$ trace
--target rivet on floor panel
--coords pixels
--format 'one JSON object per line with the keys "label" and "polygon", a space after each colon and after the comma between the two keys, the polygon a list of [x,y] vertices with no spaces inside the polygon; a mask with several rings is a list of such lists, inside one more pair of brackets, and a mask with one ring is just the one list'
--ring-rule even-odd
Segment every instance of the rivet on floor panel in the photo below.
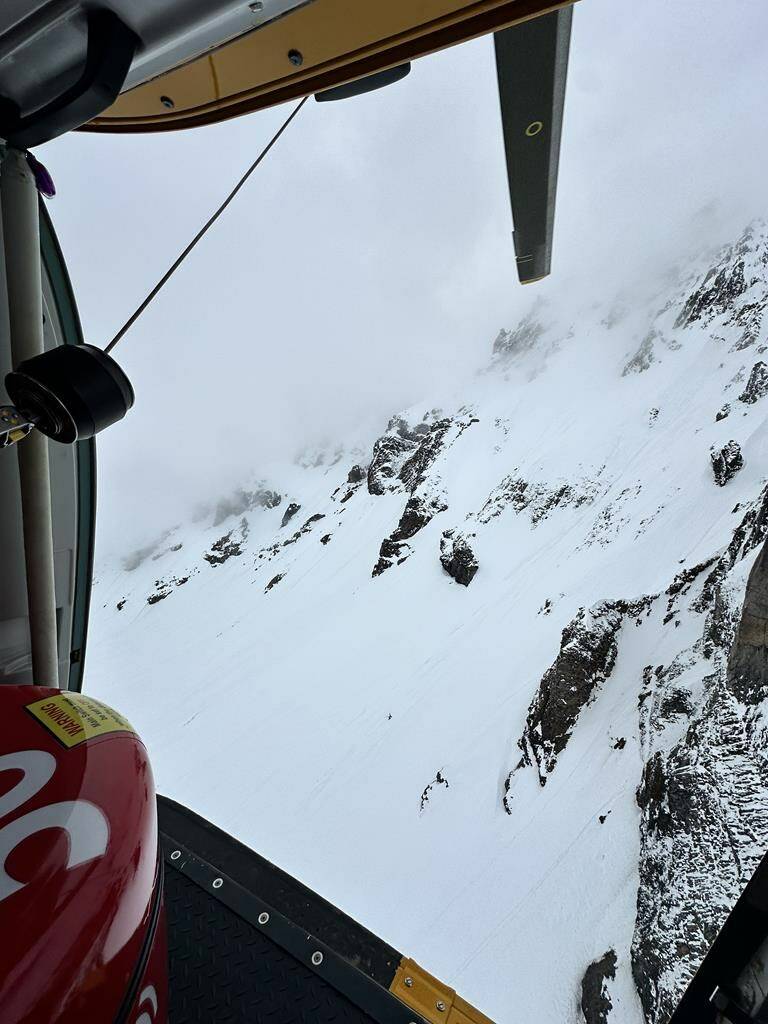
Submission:
{"label": "rivet on floor panel", "polygon": [[264,925],[268,923],[270,918],[268,912],[261,912],[258,917],[258,922],[260,925]]}
{"label": "rivet on floor panel", "polygon": [[181,851],[179,850],[175,850],[170,854],[171,860],[178,860],[181,856]]}
{"label": "rivet on floor panel", "polygon": [[212,885],[214,889],[218,889],[219,888],[223,885],[223,881],[221,878],[217,878],[213,880]]}
{"label": "rivet on floor panel", "polygon": [[413,986],[413,979],[409,976],[405,978],[404,982],[405,986],[409,988]]}
{"label": "rivet on floor panel", "polygon": [[319,951],[315,951],[312,955],[311,960],[314,966],[319,966],[323,961],[323,954]]}

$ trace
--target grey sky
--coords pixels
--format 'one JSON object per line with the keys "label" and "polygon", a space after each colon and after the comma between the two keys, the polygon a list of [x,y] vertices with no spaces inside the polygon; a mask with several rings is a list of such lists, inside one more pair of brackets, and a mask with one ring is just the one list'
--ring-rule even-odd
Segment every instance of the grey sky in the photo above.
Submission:
{"label": "grey sky", "polygon": [[[360,419],[389,413],[444,386],[484,362],[498,327],[514,323],[536,298],[577,306],[609,291],[646,283],[693,247],[730,239],[751,217],[768,214],[766,129],[768,11],[761,0],[584,0],[576,6],[563,140],[553,276],[524,290],[517,284],[490,37],[417,61],[409,78],[383,91],[337,104],[308,104],[226,214],[114,352],[134,381],[138,399],[130,418],[100,439],[101,522],[115,523],[114,542],[150,533],[195,498],[217,493],[270,458],[292,454],[304,440],[342,436]],[[105,344],[250,162],[290,108],[284,107],[209,128],[160,136],[69,136],[40,149],[60,191],[50,208],[70,268],[88,341]]]}

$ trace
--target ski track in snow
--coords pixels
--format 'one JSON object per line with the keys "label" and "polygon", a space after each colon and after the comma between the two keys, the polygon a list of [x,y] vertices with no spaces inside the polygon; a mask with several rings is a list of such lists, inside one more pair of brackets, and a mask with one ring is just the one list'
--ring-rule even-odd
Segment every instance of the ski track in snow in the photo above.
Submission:
{"label": "ski track in snow", "polygon": [[[645,1019],[630,967],[641,857],[641,813],[635,795],[652,750],[668,751],[685,730],[676,718],[641,737],[638,704],[645,666],[670,665],[681,651],[695,650],[681,678],[695,696],[717,665],[695,654],[706,616],[692,607],[708,572],[696,579],[667,623],[665,591],[679,571],[721,553],[765,483],[768,397],[746,402],[737,399],[768,338],[746,307],[768,291],[766,231],[759,227],[736,254],[721,254],[719,268],[743,259],[756,282],[739,294],[701,284],[710,265],[704,260],[650,309],[636,309],[609,328],[605,306],[568,321],[538,309],[540,328],[500,336],[491,366],[444,399],[405,411],[389,432],[408,459],[442,415],[453,424],[430,455],[413,492],[424,520],[380,576],[371,577],[383,541],[398,534],[410,492],[394,467],[383,493],[370,493],[367,479],[345,482],[354,464],[369,468],[376,435],[288,464],[264,466],[245,488],[260,496],[213,528],[213,516],[172,529],[131,571],[118,561],[98,565],[85,689],[128,715],[151,751],[159,791],[182,801],[286,869],[453,986],[501,1024],[530,1019],[549,1024],[581,1022],[580,983],[587,965],[613,948],[619,959],[610,1020],[639,1024]],[[583,708],[543,788],[531,766],[516,770],[527,716],[543,675],[558,655],[562,631],[583,606],[660,594],[640,624],[626,617],[616,635],[617,661]],[[468,586],[457,584],[440,565],[440,537],[448,528],[465,537],[480,567]],[[732,439],[739,443],[745,465],[721,488],[714,481],[709,452]],[[726,576],[727,593],[738,608],[756,548]],[[202,558],[227,533],[238,550],[217,565]],[[420,814],[420,796],[439,770],[449,786],[434,785]],[[491,495],[499,495],[497,515],[480,515]],[[290,501],[302,506],[288,524],[279,525]],[[255,480],[282,496],[275,507]],[[695,963],[670,982],[682,988]],[[732,412],[718,423],[714,415],[727,401]],[[510,777],[510,814],[502,803]],[[763,850],[744,851],[748,866]]]}

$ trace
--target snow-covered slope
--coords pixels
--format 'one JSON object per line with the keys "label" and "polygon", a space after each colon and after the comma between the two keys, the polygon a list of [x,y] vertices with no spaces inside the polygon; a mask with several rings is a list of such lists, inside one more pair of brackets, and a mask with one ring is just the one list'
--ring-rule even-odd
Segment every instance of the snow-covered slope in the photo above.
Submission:
{"label": "snow-covered slope", "polygon": [[305,455],[294,464],[265,467],[237,494],[118,563],[98,566],[86,688],[129,715],[149,745],[160,789],[188,804],[284,867],[443,978],[501,1023],[532,1019],[547,1024],[664,1021],[768,842],[765,697],[753,647],[765,606],[759,570],[749,588],[755,613],[734,642],[749,574],[768,528],[768,372],[763,312],[768,300],[768,230],[758,224],[712,262],[697,264],[649,309],[609,303],[568,320],[540,306],[515,329],[499,333],[489,367],[445,398],[399,413],[383,434]]}

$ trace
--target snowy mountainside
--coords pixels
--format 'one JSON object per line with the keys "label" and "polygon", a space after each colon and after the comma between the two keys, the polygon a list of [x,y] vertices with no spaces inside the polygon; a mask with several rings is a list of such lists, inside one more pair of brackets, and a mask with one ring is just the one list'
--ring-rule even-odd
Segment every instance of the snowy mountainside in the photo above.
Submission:
{"label": "snowy mountainside", "polygon": [[295,875],[459,990],[501,1024],[532,1018],[547,1024],[663,1023],[768,843],[765,694],[757,636],[766,604],[759,552],[768,528],[768,367],[767,362],[768,230],[758,223],[711,261],[699,261],[649,309],[607,302],[570,321],[542,306],[497,337],[489,366],[450,397],[400,412],[380,434],[304,454],[295,463],[263,467],[244,487],[140,550],[97,566],[86,688],[128,715],[149,746],[160,790],[183,801]]}

